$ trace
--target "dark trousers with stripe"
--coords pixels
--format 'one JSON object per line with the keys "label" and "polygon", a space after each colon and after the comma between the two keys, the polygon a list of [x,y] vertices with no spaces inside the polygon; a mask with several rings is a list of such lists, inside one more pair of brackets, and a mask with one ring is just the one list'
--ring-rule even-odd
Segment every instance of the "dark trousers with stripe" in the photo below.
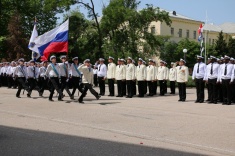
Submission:
{"label": "dark trousers with stripe", "polygon": [[98,81],[100,90],[100,94],[103,95],[105,95],[105,81],[104,79],[103,81],[104,77],[98,77]]}
{"label": "dark trousers with stripe", "polygon": [[121,80],[117,80],[117,84],[118,96],[121,96],[122,98],[123,94],[123,81]]}
{"label": "dark trousers with stripe", "polygon": [[179,99],[183,101],[187,100],[186,99],[186,83],[178,83],[179,95]]}
{"label": "dark trousers with stripe", "polygon": [[67,93],[71,98],[71,96],[72,95],[69,89],[69,86],[67,81],[67,77],[63,76],[61,76],[61,93],[62,91],[62,94],[65,89]]}
{"label": "dark trousers with stripe", "polygon": [[72,95],[73,97],[76,91],[77,88],[80,93],[83,93],[83,90],[80,84],[80,77],[74,77],[73,75],[72,79],[72,83],[73,87]]}
{"label": "dark trousers with stripe", "polygon": [[26,84],[26,79],[23,77],[18,77],[17,79],[18,85],[18,89],[16,95],[16,97],[19,97],[22,89],[26,89],[24,90],[29,91],[29,88]]}
{"label": "dark trousers with stripe", "polygon": [[109,95],[114,96],[114,79],[108,79],[109,93]]}
{"label": "dark trousers with stripe", "polygon": [[127,96],[129,97],[133,97],[133,81],[131,80],[126,80],[127,90]]}
{"label": "dark trousers with stripe", "polygon": [[208,79],[208,89],[210,90],[208,98],[209,97],[210,97],[209,101],[212,102],[217,102],[218,98],[218,96],[217,89],[218,91],[217,79]]}
{"label": "dark trousers with stripe", "polygon": [[59,79],[58,77],[51,77],[49,81],[50,81],[50,90],[49,88],[50,92],[49,99],[52,99],[55,89],[58,93],[59,94],[58,99],[62,99],[62,95],[63,96],[60,88]]}
{"label": "dark trousers with stripe", "polygon": [[28,80],[29,90],[28,95],[31,95],[33,89],[35,89],[36,85],[36,79],[32,78],[28,78]]}
{"label": "dark trousers with stripe", "polygon": [[145,88],[144,90],[145,85],[145,81],[138,81],[138,87],[139,97],[144,97],[144,96]]}
{"label": "dark trousers with stripe", "polygon": [[230,81],[232,80],[228,79],[222,79],[222,83],[223,93],[223,103],[226,104],[230,104],[232,99],[231,98],[231,86]]}
{"label": "dark trousers with stripe", "polygon": [[175,81],[170,81],[170,84],[171,94],[175,94]]}
{"label": "dark trousers with stripe", "polygon": [[204,83],[203,78],[199,79],[195,79],[196,86],[197,98],[196,100],[201,102],[202,101],[203,103],[205,95],[204,95],[205,81]]}

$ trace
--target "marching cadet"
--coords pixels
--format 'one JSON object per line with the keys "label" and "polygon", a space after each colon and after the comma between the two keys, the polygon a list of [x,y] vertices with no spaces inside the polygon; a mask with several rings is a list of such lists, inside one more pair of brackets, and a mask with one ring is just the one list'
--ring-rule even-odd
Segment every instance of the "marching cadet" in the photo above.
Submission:
{"label": "marching cadet", "polygon": [[66,61],[66,55],[61,55],[63,56],[60,56],[61,63],[58,63],[60,76],[61,82],[61,86],[60,86],[62,94],[63,94],[64,88],[71,99],[75,99],[74,98],[69,89],[68,83],[69,79],[69,66],[67,62],[66,64],[67,59]]}
{"label": "marching cadet", "polygon": [[209,99],[208,103],[212,103],[217,104],[218,99],[218,95],[217,90],[218,90],[217,86],[219,82],[220,65],[215,61],[217,60],[214,56],[210,56],[211,60],[210,64],[207,65],[206,69],[205,78],[206,82],[208,85],[208,89],[210,90],[209,94],[211,94],[207,97],[209,97]]}
{"label": "marching cadet", "polygon": [[154,79],[152,83],[153,85],[153,95],[157,95],[157,78],[158,70],[157,63],[154,59],[153,61],[154,73]]}
{"label": "marching cadet", "polygon": [[189,74],[188,68],[189,67],[185,66],[186,61],[182,59],[180,59],[179,66],[176,67],[177,79],[178,86],[179,90],[179,98],[178,102],[179,101],[185,102],[186,98],[186,83],[188,82],[188,78]]}
{"label": "marching cadet", "polygon": [[38,78],[38,76],[39,72],[38,72],[36,67],[35,66],[35,62],[36,61],[32,60],[28,63],[30,63],[27,69],[27,73],[28,77],[27,79],[29,87],[29,91],[28,92],[27,97],[31,98],[31,94],[33,89],[35,89],[36,85],[36,81]]}
{"label": "marching cadet", "polygon": [[205,93],[204,95],[205,82],[203,81],[205,81],[204,77],[205,79],[206,68],[207,68],[206,64],[202,62],[203,57],[198,55],[197,56],[197,62],[194,66],[192,76],[192,80],[194,80],[196,85],[196,90],[197,98],[195,102],[196,103],[203,103],[204,101]]}
{"label": "marching cadet", "polygon": [[88,90],[88,88],[90,92],[95,96],[98,101],[101,96],[99,96],[97,92],[92,88],[93,84],[93,72],[90,64],[90,60],[88,59],[87,58],[84,62],[84,64],[80,65],[78,68],[79,71],[83,72],[82,82],[84,85],[84,89],[81,95],[78,100],[80,104],[81,103],[85,103],[83,101],[83,99],[86,95]]}
{"label": "marching cadet", "polygon": [[118,94],[116,97],[124,97],[122,96],[126,94],[123,94],[123,90],[125,90],[122,88],[126,87],[123,82],[125,82],[126,72],[125,73],[126,69],[125,71],[126,68],[124,64],[123,66],[123,62],[124,60],[122,59],[118,59],[118,65],[116,67],[115,78],[117,82],[117,86]]}
{"label": "marching cadet", "polygon": [[132,98],[134,94],[133,91],[133,86],[134,88],[133,84],[134,85],[133,81],[135,80],[135,67],[133,63],[131,62],[133,62],[131,57],[128,57],[127,61],[126,70],[126,80],[127,90],[127,94],[126,98]]}
{"label": "marching cadet", "polygon": [[48,78],[46,76],[46,71],[48,63],[47,61],[43,61],[41,64],[43,65],[39,68],[39,96],[41,96],[42,98],[45,89],[48,83],[46,82],[48,82]]}
{"label": "marching cadet", "polygon": [[26,86],[26,81],[28,77],[27,76],[27,71],[25,66],[24,65],[24,59],[22,58],[18,60],[19,64],[16,68],[15,72],[13,74],[13,78],[16,79],[17,79],[18,85],[18,90],[16,94],[17,99],[18,98],[21,98],[20,95],[22,88],[26,90],[28,93],[29,91],[29,89],[27,85]]}
{"label": "marching cadet", "polygon": [[164,96],[165,94],[165,84],[164,84],[167,79],[167,69],[164,65],[165,63],[162,59],[160,62],[160,67],[158,67],[158,69],[157,80],[159,81],[160,89],[160,96]]}
{"label": "marching cadet", "polygon": [[108,62],[109,62],[107,70],[107,75],[109,90],[109,95],[107,96],[114,96],[114,83],[115,79],[116,65],[113,61],[114,61],[114,58],[110,56],[109,57]]}
{"label": "marching cadet", "polygon": [[105,64],[104,63],[105,60],[102,58],[99,59],[98,71],[97,76],[98,76],[98,80],[100,92],[99,96],[100,95],[104,96],[105,94],[105,82],[107,75],[107,68]]}
{"label": "marching cadet", "polygon": [[49,64],[45,75],[50,78],[49,79],[50,84],[51,84],[49,89],[50,93],[49,97],[49,101],[55,101],[51,98],[53,98],[53,95],[55,90],[59,93],[58,100],[59,101],[64,101],[62,100],[63,96],[62,91],[61,92],[60,85],[61,81],[60,79],[59,66],[56,62],[56,56],[52,55],[50,58],[51,63]]}
{"label": "marching cadet", "polygon": [[80,84],[82,76],[80,75],[82,75],[80,71],[78,70],[79,64],[78,57],[74,57],[72,60],[73,62],[70,67],[69,72],[69,77],[71,78],[72,82],[73,89],[71,97],[71,99],[74,99],[74,95],[76,91],[77,88],[78,90],[78,96],[80,91],[80,93],[83,93],[83,90]]}
{"label": "marching cadet", "polygon": [[153,60],[151,59],[149,59],[149,63],[147,64],[149,64],[147,68],[146,69],[146,80],[148,84],[149,92],[148,96],[153,96],[154,94],[154,90],[152,89],[154,89],[153,85],[155,78],[156,73],[155,75],[155,69],[153,65]]}
{"label": "marching cadet", "polygon": [[145,84],[144,84],[146,80],[147,73],[146,72],[146,67],[147,66],[143,65],[143,59],[141,58],[139,58],[138,63],[138,65],[136,69],[136,78],[138,82],[138,90],[139,94],[138,97],[144,97],[144,90]]}
{"label": "marching cadet", "polygon": [[220,77],[220,82],[222,83],[223,95],[223,105],[231,105],[231,99],[232,101],[231,92],[231,85],[233,81],[234,77],[234,68],[233,64],[229,63],[230,59],[230,57],[225,55],[224,60],[224,64],[222,64],[220,70],[220,74],[219,79]]}
{"label": "marching cadet", "polygon": [[173,62],[171,62],[171,67],[169,71],[169,75],[170,87],[171,90],[170,94],[175,94],[175,88],[176,74],[176,64]]}

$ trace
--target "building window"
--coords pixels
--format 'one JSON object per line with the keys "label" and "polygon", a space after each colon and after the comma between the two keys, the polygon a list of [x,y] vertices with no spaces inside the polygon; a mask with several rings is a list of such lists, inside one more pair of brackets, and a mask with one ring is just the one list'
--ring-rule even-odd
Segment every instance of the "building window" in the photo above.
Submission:
{"label": "building window", "polygon": [[152,26],[151,28],[151,32],[152,34],[156,34],[156,30],[155,26]]}
{"label": "building window", "polygon": [[182,29],[179,29],[179,37],[182,37]]}
{"label": "building window", "polygon": [[189,30],[187,30],[186,33],[186,38],[189,38]]}
{"label": "building window", "polygon": [[196,39],[196,31],[194,31],[193,36],[194,39]]}
{"label": "building window", "polygon": [[174,36],[174,28],[171,28],[171,35]]}
{"label": "building window", "polygon": [[211,45],[211,38],[209,38],[209,45]]}

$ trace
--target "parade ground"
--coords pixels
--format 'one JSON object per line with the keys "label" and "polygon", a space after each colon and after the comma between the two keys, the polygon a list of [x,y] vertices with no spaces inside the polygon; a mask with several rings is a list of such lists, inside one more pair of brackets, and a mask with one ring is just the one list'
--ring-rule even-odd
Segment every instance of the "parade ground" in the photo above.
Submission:
{"label": "parade ground", "polygon": [[[36,91],[31,94],[32,98],[27,98],[26,93],[19,98],[15,98],[16,90],[14,89],[0,88],[0,156],[9,156],[20,155],[24,156],[33,155],[68,156],[72,155],[83,156],[159,156],[206,155],[235,155],[235,105],[208,104],[206,103],[194,103],[195,97],[195,89],[188,88],[186,102],[178,102],[178,95],[171,95],[141,98],[136,97],[132,98],[122,98],[103,96],[98,100],[88,92],[83,105],[77,102],[78,97],[75,97],[76,101],[66,96],[63,101],[58,102],[55,97],[53,102],[48,102],[49,91],[45,91],[45,98],[39,97]],[[109,93],[107,88],[106,95]]]}

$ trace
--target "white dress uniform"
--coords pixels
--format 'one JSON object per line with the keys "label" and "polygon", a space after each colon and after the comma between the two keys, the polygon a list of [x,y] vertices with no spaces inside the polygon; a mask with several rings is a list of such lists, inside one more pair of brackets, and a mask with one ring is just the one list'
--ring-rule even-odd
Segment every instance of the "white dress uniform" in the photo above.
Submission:
{"label": "white dress uniform", "polygon": [[142,64],[137,66],[136,67],[136,78],[138,82],[138,87],[139,97],[144,97],[144,90],[145,92],[144,86],[145,88],[145,82],[147,77],[147,73],[146,66]]}
{"label": "white dress uniform", "polygon": [[107,70],[107,75],[109,90],[109,96],[114,96],[114,82],[116,70],[116,64],[112,62],[113,63],[110,63],[106,66],[108,67]]}
{"label": "white dress uniform", "polygon": [[128,98],[132,98],[133,94],[134,96],[133,88],[135,87],[133,82],[135,79],[135,74],[136,76],[135,71],[135,65],[132,63],[128,64],[126,66],[126,78],[127,92],[127,96]]}
{"label": "white dress uniform", "polygon": [[24,66],[19,65],[18,67],[17,65],[15,72],[13,73],[13,77],[17,77],[18,85],[18,90],[16,94],[16,97],[20,98],[20,93],[22,89],[23,88],[28,91],[29,91],[29,89],[25,82],[28,77],[27,76],[27,68]]}
{"label": "white dress uniform", "polygon": [[39,68],[39,77],[43,78],[47,75],[45,75],[46,73],[46,67],[43,66]]}
{"label": "white dress uniform", "polygon": [[175,82],[177,77],[176,76],[176,68],[174,67],[172,68],[170,68],[169,73],[169,77],[170,85],[171,93],[169,94],[175,94]]}
{"label": "white dress uniform", "polygon": [[107,68],[105,64],[100,64],[97,66],[98,70],[98,74],[97,72],[99,87],[100,91],[100,95],[105,95],[105,81],[104,80],[107,76]]}
{"label": "white dress uniform", "polygon": [[46,76],[50,78],[51,78],[55,77],[60,78],[60,71],[59,73],[60,69],[58,64],[56,64],[54,66],[55,70],[56,68],[57,73],[55,72],[52,66],[52,63],[48,65],[46,72]]}
{"label": "white dress uniform", "polygon": [[67,78],[69,74],[69,65],[66,63],[58,63],[60,75],[62,77],[66,77]]}
{"label": "white dress uniform", "polygon": [[160,94],[162,97],[165,93],[165,85],[167,78],[167,68],[164,66],[160,66],[159,68],[158,66],[158,71],[157,80],[159,81],[160,89]]}
{"label": "white dress uniform", "polygon": [[117,82],[118,93],[117,97],[123,97],[124,93],[123,92],[124,87],[125,87],[127,86],[123,83],[125,83],[126,75],[126,66],[124,65],[117,65],[116,67],[115,78]]}
{"label": "white dress uniform", "polygon": [[150,65],[146,67],[146,72],[147,72],[146,76],[146,80],[148,84],[149,92],[149,96],[153,96],[154,92],[153,81],[156,80],[156,76],[155,71],[156,73],[156,68],[152,65]]}
{"label": "white dress uniform", "polygon": [[188,67],[187,67],[183,65],[184,66],[180,66],[176,67],[177,79],[179,90],[179,101],[185,101],[186,99],[186,82],[188,82],[188,80],[189,72]]}

